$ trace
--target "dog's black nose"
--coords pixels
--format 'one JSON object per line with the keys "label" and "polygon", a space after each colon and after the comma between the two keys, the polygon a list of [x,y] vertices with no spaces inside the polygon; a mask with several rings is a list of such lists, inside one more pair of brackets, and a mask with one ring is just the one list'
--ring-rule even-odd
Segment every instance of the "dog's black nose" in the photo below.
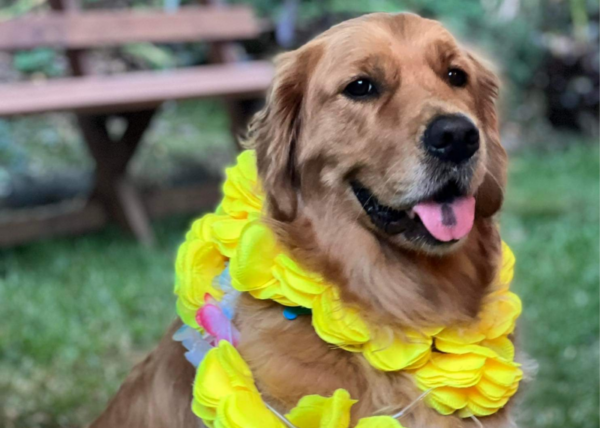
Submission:
{"label": "dog's black nose", "polygon": [[460,115],[445,115],[436,117],[428,126],[424,134],[424,144],[429,153],[443,161],[452,162],[458,164],[463,162],[471,158],[479,148],[479,132],[476,126],[467,117]]}

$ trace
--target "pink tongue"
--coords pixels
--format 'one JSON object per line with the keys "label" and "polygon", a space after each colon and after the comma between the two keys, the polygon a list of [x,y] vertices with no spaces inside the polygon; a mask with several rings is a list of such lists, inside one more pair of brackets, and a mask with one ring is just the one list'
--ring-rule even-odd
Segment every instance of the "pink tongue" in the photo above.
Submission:
{"label": "pink tongue", "polygon": [[461,239],[469,233],[473,225],[474,220],[475,200],[473,196],[455,198],[452,202],[446,203],[439,203],[432,201],[427,201],[416,205],[413,209],[419,216],[424,225],[427,229],[437,240],[446,242],[448,241]]}

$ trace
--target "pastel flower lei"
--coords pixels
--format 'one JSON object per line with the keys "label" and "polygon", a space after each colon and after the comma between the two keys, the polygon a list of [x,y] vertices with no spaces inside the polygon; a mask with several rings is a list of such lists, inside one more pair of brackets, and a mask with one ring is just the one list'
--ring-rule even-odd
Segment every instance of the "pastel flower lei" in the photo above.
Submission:
{"label": "pastel flower lei", "polygon": [[[342,303],[337,288],[315,273],[307,272],[288,256],[278,244],[273,233],[261,220],[264,198],[257,175],[255,153],[249,150],[238,155],[237,165],[226,170],[227,178],[223,186],[224,198],[217,210],[194,222],[178,252],[176,270],[177,312],[185,324],[206,335],[205,325],[202,320],[209,308],[217,307],[212,303],[229,298],[220,286],[215,286],[214,280],[228,268],[232,287],[238,292],[246,292],[258,299],[269,299],[288,307],[301,307],[312,309],[312,322],[316,332],[324,341],[352,352],[360,352],[374,368],[384,371],[405,370],[412,374],[418,387],[428,392],[425,401],[443,415],[455,413],[461,417],[490,415],[502,408],[517,390],[523,373],[514,359],[514,346],[510,339],[521,311],[521,300],[508,289],[513,277],[515,259],[508,246],[503,243],[501,269],[491,291],[485,298],[477,321],[467,325],[395,332],[388,328],[367,324],[357,309]],[[207,400],[205,394],[222,381],[225,389],[228,377],[211,377],[209,368],[220,363],[228,374],[233,373],[228,358],[234,360],[237,369],[251,377],[250,372],[233,347],[215,342],[217,347],[209,351],[198,372],[194,394],[194,411],[207,422],[215,414],[206,410],[220,408],[222,400]],[[344,390],[329,398],[303,398],[298,406],[310,401],[310,409],[333,406],[336,414],[343,414],[339,407],[343,401],[348,414],[352,401]],[[246,376],[246,382],[230,379],[236,388],[240,387],[249,394],[258,393]],[[348,424],[321,425],[296,424],[299,428],[326,427],[346,428]],[[235,400],[241,406],[259,402],[259,397]],[[252,427],[252,425],[223,424],[214,426]],[[316,406],[311,400],[316,400],[323,405]]]}

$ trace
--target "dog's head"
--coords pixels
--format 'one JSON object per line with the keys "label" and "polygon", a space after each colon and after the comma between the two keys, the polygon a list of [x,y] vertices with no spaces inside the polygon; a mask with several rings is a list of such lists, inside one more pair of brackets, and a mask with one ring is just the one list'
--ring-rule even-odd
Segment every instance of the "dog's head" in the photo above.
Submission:
{"label": "dog's head", "polygon": [[459,46],[455,40],[439,23],[412,15],[392,15],[376,14],[349,21],[332,29],[299,50],[282,55],[277,62],[277,73],[266,108],[254,123],[253,130],[262,178],[276,219],[288,221],[296,217],[301,197],[303,204],[318,203],[337,204],[345,209],[335,211],[357,221],[384,239],[405,247],[437,251],[448,248],[464,239],[472,228],[475,216],[492,216],[501,206],[505,176],[505,153],[499,143],[494,103],[498,90],[496,78],[479,60]]}
{"label": "dog's head", "polygon": [[[346,22],[331,29],[298,50],[281,55],[277,60],[277,72],[264,109],[256,117],[251,127],[250,143],[257,151],[258,167],[267,196],[271,218],[281,224],[310,225],[315,243],[324,254],[335,252],[335,245],[384,249],[382,253],[450,254],[460,248],[482,221],[491,217],[502,206],[506,155],[499,141],[495,104],[498,88],[497,78],[483,63],[466,50],[437,22],[409,14],[373,14]],[[303,246],[296,241],[291,246]]]}

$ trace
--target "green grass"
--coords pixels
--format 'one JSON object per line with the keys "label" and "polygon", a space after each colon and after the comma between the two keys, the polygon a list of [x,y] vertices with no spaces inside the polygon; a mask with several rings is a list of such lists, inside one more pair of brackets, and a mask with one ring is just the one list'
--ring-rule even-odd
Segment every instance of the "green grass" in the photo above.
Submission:
{"label": "green grass", "polygon": [[144,249],[114,228],[93,236],[43,242],[0,253],[0,362],[0,427],[80,426],[100,409],[122,380],[128,369],[156,340],[174,317],[172,289],[174,251],[188,222],[172,220],[158,225],[157,229],[160,246],[155,249]]}
{"label": "green grass", "polygon": [[597,147],[575,146],[568,150],[545,153],[532,152],[515,158],[512,163],[507,205],[502,219],[504,239],[513,247],[517,257],[515,289],[522,297],[524,304],[521,344],[539,363],[539,371],[534,383],[529,389],[522,410],[523,427],[598,427],[599,329],[599,185],[599,153]]}
{"label": "green grass", "polygon": [[[190,219],[173,219],[156,225],[160,244],[156,249],[143,249],[113,228],[100,233],[79,238],[47,241],[0,252],[0,427],[80,427],[92,419],[115,391],[131,366],[155,343],[174,314],[174,300],[171,293],[175,250]],[[584,145],[575,145],[562,151],[521,153],[512,160],[508,199],[502,220],[503,236],[517,254],[517,272],[514,287],[523,298],[525,309],[522,319],[522,345],[540,364],[537,380],[527,389],[522,407],[522,426],[534,428],[590,428],[598,426],[598,301],[599,219],[598,148]]]}

